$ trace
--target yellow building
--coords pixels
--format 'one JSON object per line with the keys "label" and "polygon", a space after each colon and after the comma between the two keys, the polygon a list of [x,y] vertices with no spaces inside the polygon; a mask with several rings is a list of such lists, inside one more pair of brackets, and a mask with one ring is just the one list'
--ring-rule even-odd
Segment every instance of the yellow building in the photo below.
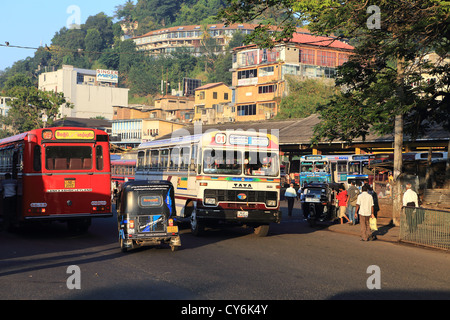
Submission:
{"label": "yellow building", "polygon": [[232,76],[232,88],[234,92],[234,105],[236,109],[236,121],[255,121],[273,118],[278,112],[281,99],[289,93],[286,84],[285,75],[294,75],[303,78],[334,78],[337,66],[347,61],[352,52],[353,47],[341,41],[328,37],[319,37],[304,33],[295,33],[291,41],[277,45],[272,49],[260,49],[256,45],[252,45],[234,48]]}
{"label": "yellow building", "polygon": [[231,108],[227,105],[231,102],[232,92],[230,88],[222,82],[218,83],[211,83],[200,87],[195,90],[195,108],[194,121],[201,121],[206,124],[231,121],[228,119],[224,119],[224,114],[229,118],[233,114],[229,109]]}

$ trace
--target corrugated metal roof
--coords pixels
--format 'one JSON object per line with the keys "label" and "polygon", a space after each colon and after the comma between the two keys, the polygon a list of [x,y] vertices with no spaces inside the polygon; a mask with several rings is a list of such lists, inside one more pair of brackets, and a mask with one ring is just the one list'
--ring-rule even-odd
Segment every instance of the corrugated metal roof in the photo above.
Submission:
{"label": "corrugated metal roof", "polygon": [[[245,122],[205,125],[192,125],[179,129],[185,131],[179,131],[178,135],[182,132],[191,134],[203,132],[210,130],[225,130],[264,131],[274,134],[278,133],[280,145],[310,144],[314,132],[314,128],[320,121],[319,116],[315,114],[306,118],[300,119],[278,120],[273,120],[250,122]],[[434,128],[415,141],[419,141],[450,140],[450,134],[441,128]],[[369,143],[393,142],[394,138],[393,134],[380,136],[372,133],[367,136],[364,142]],[[346,141],[336,140],[331,143],[336,144],[346,143]],[[363,142],[362,138],[353,140],[354,143]],[[169,134],[159,139],[167,139],[173,135]],[[410,140],[406,135],[404,141]],[[172,134],[177,135],[177,130]],[[328,143],[328,141],[324,141],[321,143]]]}

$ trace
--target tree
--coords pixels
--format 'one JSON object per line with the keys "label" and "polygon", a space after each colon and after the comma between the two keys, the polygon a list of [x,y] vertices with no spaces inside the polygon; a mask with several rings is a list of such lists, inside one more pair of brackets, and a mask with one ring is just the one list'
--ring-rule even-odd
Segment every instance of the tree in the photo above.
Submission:
{"label": "tree", "polygon": [[286,75],[287,84],[289,88],[289,92],[288,96],[282,99],[280,105],[280,110],[276,117],[277,119],[298,118],[305,118],[317,112],[317,107],[322,104],[330,100],[335,91],[332,82],[326,82],[325,79],[312,79],[302,80],[298,77],[290,75]]}
{"label": "tree", "polygon": [[85,39],[85,45],[88,57],[89,57],[93,60],[97,60],[101,55],[100,51],[101,52],[103,48],[103,43],[100,32],[98,30],[94,29],[89,29],[87,32]]}
{"label": "tree", "polygon": [[48,124],[51,125],[58,115],[60,107],[72,108],[73,106],[65,100],[63,93],[47,92],[39,90],[35,87],[19,87],[17,86],[7,91],[8,95],[15,98],[10,103],[10,108],[7,115],[3,120],[4,124],[11,127],[14,134],[25,132],[34,129],[43,127],[42,116],[45,114],[48,118]]}
{"label": "tree", "polygon": [[[399,224],[400,202],[400,180],[402,161],[403,130],[415,137],[421,134],[426,126],[439,125],[450,131],[449,106],[449,63],[445,59],[450,51],[449,26],[450,2],[435,0],[403,0],[395,1],[381,0],[372,5],[368,1],[358,0],[341,1],[335,0],[309,0],[293,2],[289,0],[269,0],[262,3],[258,1],[232,0],[229,7],[220,14],[230,22],[253,19],[269,8],[277,8],[281,12],[287,13],[286,18],[280,25],[280,33],[275,36],[276,42],[291,38],[297,24],[307,21],[309,29],[316,34],[325,35],[335,34],[342,38],[350,39],[355,45],[355,53],[348,63],[339,68],[336,83],[343,91],[335,95],[327,105],[320,107],[319,111],[322,121],[317,127],[313,142],[325,139],[332,140],[339,138],[349,141],[367,135],[371,129],[377,134],[395,132],[394,167],[395,190],[393,220],[395,224]],[[266,27],[262,26],[250,37],[260,45],[269,47],[274,45],[274,40]],[[430,64],[425,61],[425,57],[432,52],[436,52],[440,58],[438,63]],[[436,80],[433,84],[424,81],[424,74],[434,75]],[[412,86],[415,81],[419,86]]]}

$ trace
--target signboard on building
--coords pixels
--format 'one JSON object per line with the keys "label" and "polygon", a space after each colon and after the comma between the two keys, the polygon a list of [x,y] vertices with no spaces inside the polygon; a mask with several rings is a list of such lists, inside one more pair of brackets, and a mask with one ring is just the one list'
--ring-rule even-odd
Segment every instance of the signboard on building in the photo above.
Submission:
{"label": "signboard on building", "polygon": [[97,82],[103,82],[118,83],[119,74],[118,71],[110,70],[97,69],[96,72],[96,78]]}

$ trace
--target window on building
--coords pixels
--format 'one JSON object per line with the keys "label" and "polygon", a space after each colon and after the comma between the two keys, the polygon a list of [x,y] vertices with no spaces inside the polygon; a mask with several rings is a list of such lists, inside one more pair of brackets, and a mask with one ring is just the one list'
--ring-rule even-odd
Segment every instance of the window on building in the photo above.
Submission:
{"label": "window on building", "polygon": [[258,92],[259,94],[270,93],[276,92],[277,88],[277,85],[265,85],[267,86],[262,86],[258,87]]}
{"label": "window on building", "polygon": [[257,77],[258,75],[257,69],[250,69],[248,70],[238,71],[238,79],[244,79]]}
{"label": "window on building", "polygon": [[217,92],[213,92],[213,99],[217,99],[218,97]]}
{"label": "window on building", "polygon": [[312,49],[303,49],[303,48],[299,50],[299,62],[305,64],[315,64],[315,51]]}
{"label": "window on building", "polygon": [[317,65],[331,67],[335,67],[336,65],[336,53],[327,51],[318,50],[317,53]]}
{"label": "window on building", "polygon": [[228,100],[229,98],[229,97],[228,93],[224,93],[224,100]]}
{"label": "window on building", "polygon": [[251,104],[249,105],[242,105],[238,106],[238,116],[243,116],[256,115],[256,104]]}

